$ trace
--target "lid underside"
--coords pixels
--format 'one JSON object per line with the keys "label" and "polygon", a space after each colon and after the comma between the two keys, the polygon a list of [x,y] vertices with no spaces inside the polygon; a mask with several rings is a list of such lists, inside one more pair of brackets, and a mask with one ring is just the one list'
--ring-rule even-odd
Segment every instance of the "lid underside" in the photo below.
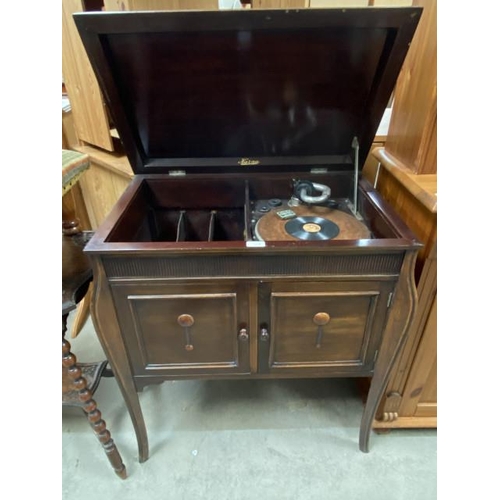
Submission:
{"label": "lid underside", "polygon": [[352,167],[352,147],[354,136],[360,141],[359,162],[363,165],[395,83],[421,12],[419,8],[368,9],[310,9],[294,11],[258,11],[87,13],[75,15],[75,20],[132,167],[136,173],[162,173],[181,169],[191,172],[241,172],[244,167],[255,171],[298,170],[321,166],[335,170]]}

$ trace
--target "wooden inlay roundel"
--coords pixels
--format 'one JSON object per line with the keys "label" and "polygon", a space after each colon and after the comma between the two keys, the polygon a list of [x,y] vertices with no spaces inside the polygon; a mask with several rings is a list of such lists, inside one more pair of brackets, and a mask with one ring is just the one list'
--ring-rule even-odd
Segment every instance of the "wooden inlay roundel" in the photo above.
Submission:
{"label": "wooden inlay roundel", "polygon": [[326,325],[330,320],[331,319],[329,314],[324,312],[319,312],[313,317],[313,321],[316,325],[321,326]]}
{"label": "wooden inlay roundel", "polygon": [[191,327],[194,323],[194,317],[188,314],[183,314],[179,316],[177,320],[180,326],[185,327]]}

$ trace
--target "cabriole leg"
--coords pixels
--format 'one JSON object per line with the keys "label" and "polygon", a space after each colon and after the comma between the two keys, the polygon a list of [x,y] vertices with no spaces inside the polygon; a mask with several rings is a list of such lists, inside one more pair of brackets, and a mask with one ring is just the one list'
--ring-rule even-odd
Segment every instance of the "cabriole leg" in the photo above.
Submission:
{"label": "cabriole leg", "polygon": [[415,261],[417,256],[417,251],[407,253],[402,268],[399,282],[395,290],[394,298],[388,319],[385,333],[375,367],[361,423],[359,441],[359,449],[365,453],[369,452],[369,440],[373,419],[388,383],[391,371],[399,354],[405,343],[411,322],[414,316],[417,297],[414,276]]}

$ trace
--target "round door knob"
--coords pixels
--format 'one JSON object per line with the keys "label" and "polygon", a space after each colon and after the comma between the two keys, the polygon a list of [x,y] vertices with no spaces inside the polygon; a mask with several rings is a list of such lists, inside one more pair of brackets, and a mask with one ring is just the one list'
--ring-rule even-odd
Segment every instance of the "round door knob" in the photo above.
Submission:
{"label": "round door knob", "polygon": [[177,319],[178,324],[182,327],[191,327],[194,323],[194,317],[188,314],[181,314]]}
{"label": "round door knob", "polygon": [[268,341],[269,339],[269,333],[266,327],[261,329],[260,340],[263,341]]}
{"label": "round door knob", "polygon": [[331,319],[329,314],[324,312],[320,312],[316,314],[315,314],[313,318],[313,322],[318,326],[322,326],[327,324],[330,320]]}

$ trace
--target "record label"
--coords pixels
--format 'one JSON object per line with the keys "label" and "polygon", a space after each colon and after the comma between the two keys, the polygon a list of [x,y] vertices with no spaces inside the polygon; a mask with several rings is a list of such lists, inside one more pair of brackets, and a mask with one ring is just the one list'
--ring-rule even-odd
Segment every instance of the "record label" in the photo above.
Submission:
{"label": "record label", "polygon": [[313,223],[307,223],[303,225],[303,230],[309,233],[316,233],[320,231],[321,231],[321,226],[317,224]]}

